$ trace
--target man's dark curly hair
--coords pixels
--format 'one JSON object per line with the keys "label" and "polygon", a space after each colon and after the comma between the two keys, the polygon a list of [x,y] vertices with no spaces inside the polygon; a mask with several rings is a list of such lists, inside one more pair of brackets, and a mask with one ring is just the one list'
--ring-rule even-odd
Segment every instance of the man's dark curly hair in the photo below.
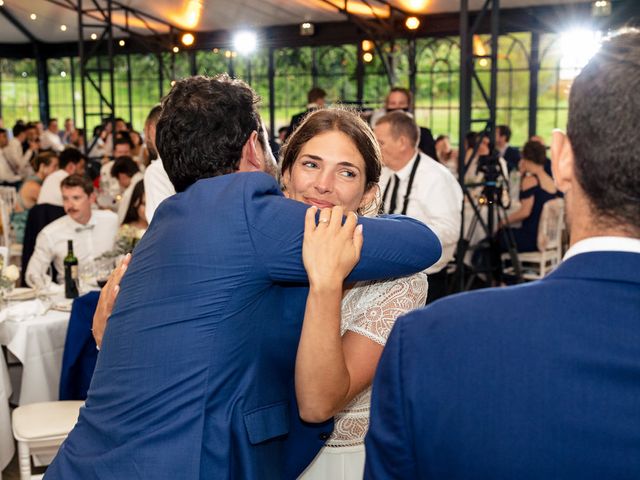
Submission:
{"label": "man's dark curly hair", "polygon": [[[162,102],[162,112],[157,125],[156,144],[167,173],[177,192],[183,191],[198,180],[232,173],[238,169],[243,147],[253,131],[261,132],[261,123],[257,108],[259,98],[247,84],[240,80],[232,79],[225,73],[212,78],[201,76],[187,78],[177,82]],[[258,134],[263,151],[265,148],[263,135]]]}
{"label": "man's dark curly hair", "polygon": [[567,132],[575,155],[575,173],[578,181],[587,196],[601,227],[624,227],[635,235],[640,234],[640,143],[638,139],[638,126],[640,122],[640,30],[629,30],[604,42],[600,50],[576,78],[571,88]]}

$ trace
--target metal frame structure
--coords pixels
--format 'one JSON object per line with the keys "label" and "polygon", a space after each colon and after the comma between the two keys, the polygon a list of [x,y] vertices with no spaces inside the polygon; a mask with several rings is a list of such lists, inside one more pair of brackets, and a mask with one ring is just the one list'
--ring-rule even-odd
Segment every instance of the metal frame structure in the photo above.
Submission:
{"label": "metal frame structure", "polygon": [[[159,58],[160,74],[160,90],[162,94],[162,75],[165,71],[160,53],[167,48],[167,38],[174,44],[178,28],[170,23],[124,4],[116,0],[87,0],[88,8],[83,5],[83,0],[78,0],[75,5],[72,0],[47,0],[48,2],[76,12],[78,16],[78,40],[77,49],[79,60],[83,125],[87,136],[91,133],[87,130],[89,118],[98,117],[102,132],[106,126],[103,122],[104,117],[110,118],[113,126],[116,115],[116,106],[114,79],[114,27],[133,38],[151,51],[156,51]],[[131,29],[129,23],[130,15],[139,20],[152,35],[149,37],[141,35]],[[96,111],[88,111],[87,100],[89,90],[98,95],[98,107]],[[112,15],[116,10],[125,12],[125,25],[114,25]],[[91,45],[84,37],[87,29],[97,30],[102,32]],[[149,24],[149,20],[168,27],[168,37],[164,37]],[[91,143],[85,143],[85,154],[90,153],[101,135],[96,135]],[[131,117],[131,94],[129,90],[129,117]],[[44,60],[44,71],[46,76],[46,60]],[[130,65],[129,55],[127,52],[127,64]],[[173,64],[171,74],[173,79]]]}
{"label": "metal frame structure", "polygon": [[[472,23],[469,14],[469,0],[461,0],[460,23],[460,91],[459,148],[458,169],[459,181],[466,199],[473,208],[474,216],[471,224],[475,227],[479,223],[489,239],[490,249],[496,249],[496,239],[493,233],[496,215],[500,208],[496,209],[495,191],[497,178],[487,179],[480,185],[466,185],[465,176],[481,145],[481,140],[476,141],[468,162],[466,162],[465,137],[472,130],[472,125],[483,124],[482,134],[488,136],[490,143],[490,152],[489,159],[497,165],[499,155],[495,147],[498,56],[498,49],[500,9],[500,0],[485,0],[483,7]],[[468,244],[465,238],[465,212],[464,199],[461,211],[461,229],[456,258],[457,259],[456,278],[459,290],[463,291],[469,288],[469,282],[465,280],[465,267],[464,260]],[[481,26],[488,16],[490,24],[490,53],[485,56],[474,52],[473,37],[480,32]],[[470,193],[469,187],[481,186],[491,189],[491,194],[487,200],[487,222],[483,217],[482,212]],[[485,88],[476,71],[476,60],[487,59],[490,63],[489,93]],[[488,110],[488,117],[484,116],[478,117],[474,115],[473,104],[474,85],[478,91]],[[485,272],[489,284],[494,284],[493,269]],[[516,275],[520,278],[520,268],[516,257]]]}

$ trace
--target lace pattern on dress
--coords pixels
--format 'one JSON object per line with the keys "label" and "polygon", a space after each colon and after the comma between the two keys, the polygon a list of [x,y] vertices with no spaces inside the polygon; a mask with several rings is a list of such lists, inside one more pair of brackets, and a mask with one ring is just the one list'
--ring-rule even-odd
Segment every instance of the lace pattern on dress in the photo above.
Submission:
{"label": "lace pattern on dress", "polygon": [[[426,274],[421,272],[412,276],[384,281],[366,282],[359,282],[345,295],[342,304],[341,336],[348,330],[364,336],[377,343],[384,346],[394,324],[398,316],[425,305],[428,285]],[[326,445],[330,447],[352,446],[363,443],[368,427],[370,406],[371,386],[354,398],[345,409],[336,415],[334,430]]]}

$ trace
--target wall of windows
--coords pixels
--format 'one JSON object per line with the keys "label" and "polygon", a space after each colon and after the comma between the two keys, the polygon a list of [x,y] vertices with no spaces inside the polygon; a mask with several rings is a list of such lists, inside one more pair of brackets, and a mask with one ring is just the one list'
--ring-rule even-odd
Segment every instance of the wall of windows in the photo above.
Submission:
{"label": "wall of windows", "polygon": [[3,119],[6,128],[11,128],[19,118],[26,121],[39,119],[38,92],[36,62],[32,59],[12,60],[0,59],[0,115]]}
{"label": "wall of windows", "polygon": [[[390,86],[388,71],[395,85],[409,86],[411,45],[406,39],[382,44],[375,52],[372,62],[363,64],[362,99],[358,99],[358,46],[353,44],[337,46],[282,48],[274,50],[274,97],[269,96],[269,50],[262,49],[246,57],[224,49],[178,53],[117,55],[114,60],[114,86],[116,115],[132,123],[135,129],[141,130],[148,111],[170,90],[172,81],[190,75],[193,67],[198,74],[211,75],[226,72],[249,83],[262,98],[262,115],[268,123],[271,101],[275,112],[274,123],[276,129],[287,124],[291,116],[305,109],[307,92],[313,85],[325,88],[330,102],[361,103],[366,108],[380,108]],[[434,135],[447,134],[457,142],[459,123],[460,50],[458,37],[424,38],[415,40],[416,84],[415,114],[419,124],[429,127]],[[499,37],[498,71],[497,122],[511,125],[514,133],[512,143],[519,146],[528,138],[529,100],[532,34],[524,31]],[[543,33],[540,37],[538,86],[536,112],[537,132],[546,139],[553,127],[564,127],[566,123],[568,89],[576,70],[563,64],[560,35]],[[0,92],[2,115],[10,127],[17,119],[34,120],[39,117],[35,60],[14,60],[0,59]],[[60,118],[75,118],[77,126],[82,126],[80,69],[76,58],[48,59],[50,116]],[[87,109],[100,113],[100,100],[95,88],[87,87]],[[478,61],[478,77],[488,90],[489,62]],[[474,87],[474,117],[481,116],[486,109],[478,89]],[[489,38],[480,36],[477,41],[489,52]],[[90,66],[106,65],[106,58],[92,59]],[[99,121],[99,114],[89,119],[90,131]],[[109,77],[95,80],[108,90]]]}

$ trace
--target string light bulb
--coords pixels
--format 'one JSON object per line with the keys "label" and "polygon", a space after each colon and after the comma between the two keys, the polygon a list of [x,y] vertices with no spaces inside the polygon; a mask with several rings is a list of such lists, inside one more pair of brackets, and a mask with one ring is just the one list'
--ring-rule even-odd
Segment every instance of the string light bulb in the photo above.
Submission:
{"label": "string light bulb", "polygon": [[420,25],[420,21],[417,17],[413,16],[410,17],[409,17],[405,20],[405,24],[406,28],[410,30],[414,30],[418,29]]}
{"label": "string light bulb", "polygon": [[92,33],[90,37],[92,40],[96,40],[97,39],[97,35],[96,33]]}
{"label": "string light bulb", "polygon": [[120,40],[118,43],[120,47],[124,47],[125,45],[125,40]]}
{"label": "string light bulb", "polygon": [[64,32],[67,31],[67,26],[63,24],[63,25],[60,26],[60,30]]}
{"label": "string light bulb", "polygon": [[174,54],[175,53],[179,53],[179,49],[180,51],[179,47],[175,46],[174,46],[172,50]]}
{"label": "string light bulb", "polygon": [[186,46],[190,46],[194,43],[195,39],[194,35],[190,33],[186,33],[182,35],[181,40],[182,44]]}
{"label": "string light bulb", "polygon": [[371,63],[373,60],[373,54],[370,52],[365,52],[363,55],[363,61],[366,63]]}
{"label": "string light bulb", "polygon": [[30,15],[30,19],[35,21],[37,19],[37,15],[35,13],[31,13]]}

